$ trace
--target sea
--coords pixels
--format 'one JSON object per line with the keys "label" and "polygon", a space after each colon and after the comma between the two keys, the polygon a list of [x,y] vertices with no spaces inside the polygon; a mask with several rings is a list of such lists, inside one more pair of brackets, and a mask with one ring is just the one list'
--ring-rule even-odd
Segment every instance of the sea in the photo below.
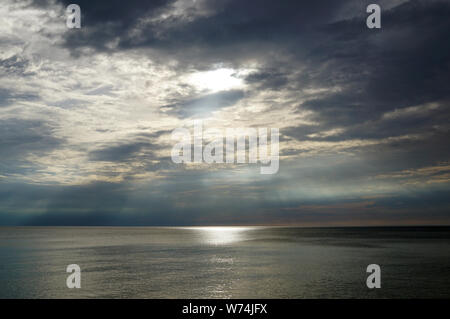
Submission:
{"label": "sea", "polygon": [[[216,298],[220,299],[241,298],[259,299],[274,298],[290,299],[313,298],[450,298],[450,227],[353,227],[331,228],[269,227],[0,227],[0,298]],[[67,272],[67,265],[77,264],[80,268],[81,288],[68,288],[66,281],[72,273]],[[366,268],[373,264],[380,266],[380,288],[368,288],[367,279],[371,274]]]}

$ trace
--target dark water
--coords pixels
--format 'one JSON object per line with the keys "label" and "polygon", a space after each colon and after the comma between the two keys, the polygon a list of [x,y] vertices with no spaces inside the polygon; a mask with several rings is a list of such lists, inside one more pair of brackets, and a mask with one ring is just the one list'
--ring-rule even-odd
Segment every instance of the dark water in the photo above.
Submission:
{"label": "dark water", "polygon": [[[236,227],[213,228],[171,228],[141,227],[137,228],[79,227],[38,227],[22,228],[0,228],[0,298],[292,298],[409,298],[450,297],[450,228],[336,228],[324,229]],[[382,289],[367,289],[366,284],[366,267],[370,264],[380,264]],[[81,268],[81,289],[67,289],[65,268],[70,264],[78,264]]]}

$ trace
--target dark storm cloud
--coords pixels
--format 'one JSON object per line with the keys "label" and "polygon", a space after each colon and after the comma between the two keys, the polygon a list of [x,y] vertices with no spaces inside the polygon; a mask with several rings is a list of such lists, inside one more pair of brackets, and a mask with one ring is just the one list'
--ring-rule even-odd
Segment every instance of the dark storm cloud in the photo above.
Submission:
{"label": "dark storm cloud", "polygon": [[287,85],[289,80],[285,73],[281,73],[275,70],[262,70],[251,74],[244,79],[248,84],[256,86],[258,90],[262,90],[267,89],[275,90],[283,87]]}
{"label": "dark storm cloud", "polygon": [[[426,105],[421,109],[416,112],[404,112],[404,114],[384,117],[375,116],[355,123],[348,123],[345,125],[339,122],[339,115],[345,116],[345,108],[341,108],[341,111],[336,116],[336,122],[342,125],[331,126],[326,123],[321,123],[317,125],[305,125],[294,127],[285,128],[282,133],[287,137],[291,137],[303,141],[309,140],[318,141],[332,141],[332,142],[356,139],[365,139],[374,140],[411,134],[422,134],[426,135],[434,133],[438,134],[449,130],[450,116],[450,101],[445,101],[436,104],[440,106],[433,110],[426,110]],[[314,135],[334,127],[343,128],[342,132],[327,136]],[[356,111],[355,117],[358,116]]]}
{"label": "dark storm cloud", "polygon": [[[78,0],[76,2],[82,9],[82,22],[83,28],[76,34],[67,33],[66,45],[73,48],[85,46],[89,46],[99,50],[108,50],[107,44],[112,40],[117,38],[122,40],[129,37],[129,35],[136,24],[141,18],[155,16],[174,1],[168,0],[154,0],[150,1],[132,0],[125,2],[117,0],[105,1]],[[46,0],[34,0],[33,5],[44,7],[51,5],[54,1]],[[66,7],[74,2],[69,0],[57,0],[56,2]],[[149,33],[148,36],[150,39],[153,35]]]}
{"label": "dark storm cloud", "polygon": [[[257,51],[262,49],[261,45],[276,52],[294,39],[299,39],[299,34],[328,21],[335,15],[334,10],[342,5],[335,1],[320,0],[312,2],[300,1],[284,1],[278,2],[267,0],[232,1],[228,0],[208,1],[200,3],[205,11],[211,11],[208,15],[197,17],[194,10],[186,10],[181,16],[170,16],[165,19],[155,19],[151,23],[149,18],[154,18],[169,10],[174,1],[130,1],[125,5],[120,1],[109,1],[107,5],[100,1],[78,1],[83,13],[83,28],[77,32],[68,32],[64,44],[75,51],[83,47],[89,47],[103,51],[139,48],[149,48],[159,50],[181,59],[186,55],[191,59],[190,63],[202,61],[224,60],[233,56],[238,58],[253,57]],[[72,1],[60,0],[61,5],[67,6]],[[118,45],[112,48],[109,44],[118,40]],[[36,5],[44,5],[46,1],[35,1]]]}
{"label": "dark storm cloud", "polygon": [[216,93],[210,94],[195,98],[170,105],[164,106],[163,109],[166,109],[168,114],[174,114],[182,118],[193,117],[201,118],[208,115],[212,112],[219,110],[226,107],[232,106],[244,97],[244,91],[240,90],[231,90],[227,91],[223,91]]}
{"label": "dark storm cloud", "polygon": [[[358,139],[377,140],[396,137],[418,135],[421,139],[408,138],[390,141],[386,144],[346,149],[362,156],[381,171],[389,171],[409,167],[425,166],[448,160],[449,156],[448,148],[450,109],[448,84],[450,80],[450,45],[446,39],[450,28],[450,1],[417,1],[407,3],[388,11],[383,12],[383,22],[381,31],[368,32],[360,27],[361,22],[357,19],[342,21],[326,26],[318,33],[323,35],[322,43],[314,47],[307,56],[307,64],[300,76],[293,80],[298,83],[292,87],[340,87],[337,92],[322,92],[298,105],[297,112],[312,111],[310,118],[317,125],[302,125],[281,130],[284,139],[292,138],[302,141],[324,141],[335,142]],[[384,114],[405,110],[416,105],[417,111],[387,118]],[[427,103],[436,103],[439,107],[430,111],[426,108]],[[332,135],[320,134],[334,129],[341,129]]]}
{"label": "dark storm cloud", "polygon": [[138,160],[143,160],[148,161],[153,160],[157,160],[158,158],[154,152],[160,150],[167,148],[169,146],[157,142],[157,139],[163,135],[169,134],[172,131],[164,130],[159,131],[148,133],[142,133],[131,136],[125,141],[118,141],[98,149],[92,151],[88,153],[89,160],[94,161],[123,162]]}
{"label": "dark storm cloud", "polygon": [[[407,137],[397,140],[396,139],[388,140],[380,144],[371,144],[363,146],[359,145],[350,145],[343,149],[342,152],[348,152],[360,158],[363,164],[357,165],[349,159],[347,159],[348,167],[339,166],[331,159],[327,172],[321,172],[316,169],[311,170],[311,175],[319,178],[319,176],[327,177],[331,180],[344,184],[348,178],[360,178],[355,184],[359,183],[365,180],[370,181],[372,177],[378,174],[385,174],[394,173],[407,169],[418,169],[423,167],[434,166],[440,163],[447,163],[450,157],[450,148],[446,146],[450,138],[450,134],[448,131],[444,132],[430,131],[427,136],[420,139]],[[280,154],[281,156],[304,155],[315,151],[313,150],[307,150],[285,149]],[[423,176],[415,182],[419,185],[425,186],[430,178],[429,176]],[[398,184],[399,191],[403,187]],[[336,171],[339,171],[336,177]]]}
{"label": "dark storm cloud", "polygon": [[[354,151],[366,162],[366,165],[379,172],[396,172],[406,169],[417,169],[422,167],[433,166],[439,163],[443,163],[448,162],[450,155],[450,148],[446,146],[450,138],[449,132],[432,133],[428,138],[420,140],[414,139],[407,139],[396,141],[395,140],[385,144],[364,147]],[[426,185],[426,179],[422,180],[423,185]]]}
{"label": "dark storm cloud", "polygon": [[61,141],[53,136],[51,127],[45,123],[41,121],[14,119],[3,120],[0,120],[0,147],[2,155],[2,159],[7,158],[16,158],[31,151],[40,151],[44,152],[55,148],[60,145]]}
{"label": "dark storm cloud", "polygon": [[[379,119],[385,112],[410,106],[448,99],[450,92],[447,88],[447,84],[450,80],[450,44],[446,40],[450,26],[449,16],[450,12],[450,3],[417,1],[405,4],[383,14],[383,27],[381,31],[369,32],[357,26],[359,21],[351,20],[337,23],[324,29],[324,44],[313,49],[309,57],[311,64],[299,83],[303,85],[317,84],[342,87],[338,92],[318,96],[299,105],[299,111],[306,109],[315,112],[311,118],[330,128],[360,124],[359,132],[363,138],[365,127],[362,123]],[[403,125],[404,131],[415,126],[400,122],[396,125]],[[448,102],[445,106],[448,114]],[[312,68],[316,68],[315,74]]]}
{"label": "dark storm cloud", "polygon": [[[160,49],[186,61],[185,56],[189,58],[191,63],[200,61],[211,62],[215,60],[220,61],[228,61],[252,59],[267,54],[283,54],[284,47],[293,41],[300,40],[303,32],[312,27],[328,20],[333,13],[333,8],[340,6],[333,1],[316,1],[312,2],[292,1],[277,2],[268,0],[252,0],[248,1],[225,1],[209,2],[210,7],[214,7],[214,14],[204,17],[200,17],[188,23],[170,21],[170,27],[165,28],[164,22],[160,25],[152,25],[142,31],[148,36],[137,39],[131,38],[126,38],[118,44],[120,48],[145,47]],[[158,28],[163,28],[162,34],[158,37],[152,36]],[[178,50],[183,47],[183,51]]]}
{"label": "dark storm cloud", "polygon": [[146,143],[140,143],[138,142],[136,143],[117,145],[107,147],[97,150],[93,151],[89,153],[89,159],[92,161],[101,161],[120,162],[132,159],[136,153],[140,152],[143,148],[147,147],[151,147],[153,145]]}
{"label": "dark storm cloud", "polygon": [[26,159],[29,154],[42,155],[60,147],[64,142],[62,139],[54,137],[52,129],[47,123],[40,121],[13,119],[0,120],[0,162],[1,166],[0,173],[5,175],[14,174],[25,174],[32,169],[33,164]]}

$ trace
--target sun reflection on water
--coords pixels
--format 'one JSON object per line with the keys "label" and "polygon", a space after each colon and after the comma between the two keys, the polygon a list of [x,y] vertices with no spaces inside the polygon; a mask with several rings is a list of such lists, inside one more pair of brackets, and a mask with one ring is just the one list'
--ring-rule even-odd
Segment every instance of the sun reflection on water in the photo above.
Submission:
{"label": "sun reflection on water", "polygon": [[226,227],[212,226],[210,227],[188,227],[188,229],[194,230],[198,232],[201,237],[202,242],[212,245],[223,245],[230,244],[244,240],[248,231],[252,229],[252,227]]}

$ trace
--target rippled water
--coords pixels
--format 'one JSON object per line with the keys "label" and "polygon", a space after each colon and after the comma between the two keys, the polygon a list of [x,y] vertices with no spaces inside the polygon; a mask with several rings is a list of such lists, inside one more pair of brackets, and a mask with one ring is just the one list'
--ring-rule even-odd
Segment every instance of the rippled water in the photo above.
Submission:
{"label": "rippled water", "polygon": [[[450,297],[450,228],[309,228],[243,227],[28,227],[0,227],[0,298],[293,298],[381,298]],[[365,283],[367,277],[366,266],[374,263],[380,265],[382,270],[381,289],[368,290]],[[82,289],[68,289],[66,285],[66,267],[70,264],[78,264],[82,271]]]}

